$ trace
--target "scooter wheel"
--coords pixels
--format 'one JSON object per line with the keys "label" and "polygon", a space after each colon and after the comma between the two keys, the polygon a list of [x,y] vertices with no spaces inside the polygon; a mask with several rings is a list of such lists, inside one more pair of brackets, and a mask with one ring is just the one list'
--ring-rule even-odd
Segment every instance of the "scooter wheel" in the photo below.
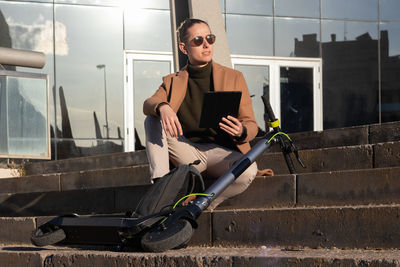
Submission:
{"label": "scooter wheel", "polygon": [[159,227],[143,235],[141,242],[142,247],[145,251],[154,252],[162,252],[171,249],[179,247],[186,244],[189,241],[193,234],[193,229],[190,223],[186,220],[181,219],[177,221],[172,225],[166,229],[160,229]]}
{"label": "scooter wheel", "polygon": [[63,229],[51,229],[48,227],[39,227],[39,228],[32,232],[31,239],[32,244],[33,244],[37,246],[41,246],[52,245],[61,241],[65,239],[66,235]]}

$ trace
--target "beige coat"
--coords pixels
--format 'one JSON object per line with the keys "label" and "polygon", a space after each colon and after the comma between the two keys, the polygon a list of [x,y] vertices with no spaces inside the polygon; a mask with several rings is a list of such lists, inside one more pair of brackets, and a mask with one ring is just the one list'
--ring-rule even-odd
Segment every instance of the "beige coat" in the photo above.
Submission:
{"label": "beige coat", "polygon": [[[258,129],[254,116],[251,99],[249,93],[245,80],[241,72],[228,68],[216,63],[213,61],[212,71],[215,91],[242,91],[242,96],[238,113],[238,119],[247,129],[247,136],[242,142],[236,142],[237,147],[242,153],[246,153],[250,148],[249,142],[256,136]],[[188,74],[187,67],[185,67],[180,71],[163,77],[163,82],[154,94],[144,102],[143,109],[145,115],[157,115],[156,109],[159,104],[163,102],[168,102],[172,109],[177,112],[186,94],[188,82]]]}

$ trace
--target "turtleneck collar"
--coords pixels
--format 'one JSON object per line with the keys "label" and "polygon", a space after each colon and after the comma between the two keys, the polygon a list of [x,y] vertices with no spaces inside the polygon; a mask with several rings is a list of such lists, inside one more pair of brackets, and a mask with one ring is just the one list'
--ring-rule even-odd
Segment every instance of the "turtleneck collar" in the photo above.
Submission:
{"label": "turtleneck collar", "polygon": [[192,65],[189,63],[187,68],[190,78],[195,78],[195,79],[208,77],[211,75],[212,67],[212,62],[211,60],[208,64],[202,67],[199,67]]}

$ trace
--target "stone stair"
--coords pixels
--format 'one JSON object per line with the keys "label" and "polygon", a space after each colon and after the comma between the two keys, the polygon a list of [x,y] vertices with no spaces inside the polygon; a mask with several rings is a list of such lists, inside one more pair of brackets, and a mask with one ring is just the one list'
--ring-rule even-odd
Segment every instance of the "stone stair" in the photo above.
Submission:
{"label": "stone stair", "polygon": [[[400,266],[400,180],[400,122],[292,134],[292,138],[300,149],[300,156],[308,167],[303,170],[297,163],[298,174],[289,174],[281,154],[275,148],[264,153],[257,161],[259,168],[272,168],[277,175],[270,177],[257,177],[244,193],[226,201],[213,212],[204,212],[199,219],[199,225],[187,249],[171,251],[159,254],[134,252],[130,251],[117,252],[110,248],[77,248],[55,247],[41,249],[32,247],[29,240],[30,232],[52,216],[76,212],[80,214],[97,214],[120,213],[134,208],[149,185],[147,159],[143,151],[30,164],[26,169],[28,177],[0,179],[0,231],[0,262],[5,263],[12,261],[25,266],[30,262],[35,266],[55,266],[74,262],[76,266],[115,266],[139,263],[148,266],[252,266],[311,266]],[[9,264],[3,266],[19,266]]]}

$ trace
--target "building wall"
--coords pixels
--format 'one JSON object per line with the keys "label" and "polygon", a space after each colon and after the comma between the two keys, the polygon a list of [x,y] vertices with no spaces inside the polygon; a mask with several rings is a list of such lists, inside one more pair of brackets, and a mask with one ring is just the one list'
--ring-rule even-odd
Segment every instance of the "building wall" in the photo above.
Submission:
{"label": "building wall", "polygon": [[[46,54],[46,65],[42,71],[17,67],[18,71],[31,71],[49,74],[51,86],[50,118],[52,133],[52,152],[54,159],[123,151],[124,133],[124,50],[134,50],[172,52],[171,30],[169,0],[128,1],[96,0],[78,1],[74,0],[10,1],[0,0],[0,46],[41,51]],[[324,129],[331,128],[400,120],[400,12],[400,1],[396,0],[251,0],[251,4],[245,0],[219,0],[227,35],[230,53],[243,55],[298,57],[322,57],[323,63]]]}

